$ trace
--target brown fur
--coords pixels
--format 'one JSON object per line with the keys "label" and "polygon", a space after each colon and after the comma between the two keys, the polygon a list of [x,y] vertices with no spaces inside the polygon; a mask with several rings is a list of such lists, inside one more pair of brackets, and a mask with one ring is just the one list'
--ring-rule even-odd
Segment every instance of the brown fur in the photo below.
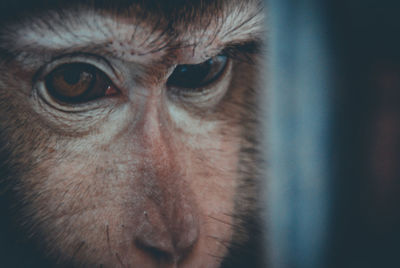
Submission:
{"label": "brown fur", "polygon": [[[189,57],[187,52],[209,51],[207,46],[195,45],[189,50],[185,49],[185,36],[199,28],[206,39],[210,21],[228,15],[232,6],[239,5],[244,9],[248,6],[260,4],[256,1],[194,1],[180,5],[177,1],[122,1],[116,6],[97,1],[84,2],[79,0],[80,5],[105,15],[112,15],[123,25],[130,24],[132,16],[145,22],[157,19],[152,30],[160,28],[161,47],[150,53],[156,55],[161,51],[164,56],[156,61],[146,61],[139,63],[112,60],[124,82],[117,84],[122,92],[120,97],[103,101],[92,111],[67,112],[54,110],[39,100],[35,90],[46,62],[52,61],[65,51],[45,51],[41,53],[31,48],[10,45],[16,34],[7,31],[9,25],[31,25],[31,14],[43,14],[42,22],[47,20],[44,6],[48,5],[63,17],[59,4],[42,2],[31,12],[20,8],[12,17],[4,13],[0,38],[0,139],[2,196],[0,200],[3,213],[7,219],[3,229],[12,245],[7,250],[23,254],[30,262],[40,266],[119,267],[253,267],[259,266],[259,229],[258,182],[259,158],[257,150],[257,60],[258,54],[251,53],[248,60],[232,59],[231,80],[217,103],[197,103],[194,99],[172,96],[164,85],[174,65],[184,63]],[[97,47],[90,51],[109,58],[118,52]],[[54,31],[61,22],[68,28],[67,18],[46,26],[46,31]],[[14,242],[9,228],[15,231],[23,230],[22,239]],[[14,267],[24,267],[27,263],[10,257],[9,264]],[[216,34],[212,47],[226,46]],[[246,38],[256,38],[259,33],[255,33]],[[31,243],[41,246],[32,250]],[[127,45],[126,40],[121,40],[122,46]],[[131,75],[130,70],[136,70],[136,74]],[[72,9],[74,1],[68,1]]]}

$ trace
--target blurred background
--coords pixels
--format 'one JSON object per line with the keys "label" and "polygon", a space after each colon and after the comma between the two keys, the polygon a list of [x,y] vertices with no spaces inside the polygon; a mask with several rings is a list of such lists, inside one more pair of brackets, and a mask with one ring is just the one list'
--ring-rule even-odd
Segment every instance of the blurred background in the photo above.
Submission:
{"label": "blurred background", "polygon": [[268,0],[267,4],[268,54],[267,60],[271,67],[268,74],[268,91],[265,96],[266,117],[269,123],[265,125],[268,173],[265,198],[269,205],[266,217],[269,232],[267,236],[270,263],[275,267],[400,267],[400,1],[357,0],[309,1]]}
{"label": "blurred background", "polygon": [[329,23],[336,38],[332,44],[337,48],[333,56],[338,58],[336,69],[337,93],[334,101],[336,122],[334,160],[337,165],[336,174],[333,179],[335,192],[334,203],[334,226],[332,236],[333,247],[330,252],[331,258],[335,260],[340,257],[333,267],[400,267],[400,103],[400,6],[398,1],[356,1],[334,1],[328,9],[330,12]]}

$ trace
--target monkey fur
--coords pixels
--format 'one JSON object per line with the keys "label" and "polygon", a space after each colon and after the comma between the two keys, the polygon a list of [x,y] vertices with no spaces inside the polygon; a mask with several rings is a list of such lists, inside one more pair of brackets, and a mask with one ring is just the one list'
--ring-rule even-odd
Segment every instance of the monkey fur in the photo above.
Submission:
{"label": "monkey fur", "polygon": [[[237,267],[265,267],[262,263],[259,193],[260,156],[258,150],[258,77],[261,46],[264,32],[262,2],[257,0],[129,1],[19,1],[0,3],[0,159],[1,267]],[[71,63],[83,63],[99,70],[115,89],[113,94],[74,103],[59,102],[48,87],[56,69]],[[208,59],[227,59],[224,69],[216,80],[195,90],[171,86],[171,75],[178,66],[198,68],[203,62],[216,63]],[[183,80],[187,84],[193,81]]]}

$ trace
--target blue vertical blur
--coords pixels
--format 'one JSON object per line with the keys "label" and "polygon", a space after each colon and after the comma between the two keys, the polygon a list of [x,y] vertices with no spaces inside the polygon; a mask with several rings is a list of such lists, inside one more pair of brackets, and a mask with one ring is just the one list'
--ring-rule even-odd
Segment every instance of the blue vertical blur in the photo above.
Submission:
{"label": "blue vertical blur", "polygon": [[352,0],[310,1],[268,0],[267,4],[268,54],[268,89],[264,96],[265,128],[267,166],[265,200],[268,205],[266,217],[268,252],[272,268],[300,267],[351,268],[400,267],[399,247],[400,239],[400,118],[400,2],[393,0]]}
{"label": "blue vertical blur", "polygon": [[265,96],[265,111],[266,123],[264,127],[266,139],[267,179],[265,198],[268,205],[266,219],[268,223],[267,247],[271,268],[309,268],[324,267],[326,242],[329,229],[330,181],[330,165],[331,89],[331,66],[329,50],[328,31],[323,1],[307,1],[269,0],[266,5],[267,15],[268,73],[267,90]]}

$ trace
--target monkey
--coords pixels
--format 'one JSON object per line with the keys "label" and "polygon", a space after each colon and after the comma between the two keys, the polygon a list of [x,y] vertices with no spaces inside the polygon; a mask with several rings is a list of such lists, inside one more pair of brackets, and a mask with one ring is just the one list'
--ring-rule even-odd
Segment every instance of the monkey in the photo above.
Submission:
{"label": "monkey", "polygon": [[260,0],[146,0],[118,0],[114,1],[86,0],[29,1],[15,0],[0,4],[0,194],[2,267],[126,267],[139,268],[156,267],[207,268],[230,267],[265,267],[263,261],[260,189],[262,161],[259,150],[260,133],[258,96],[263,88],[259,81],[264,43],[264,3]]}

